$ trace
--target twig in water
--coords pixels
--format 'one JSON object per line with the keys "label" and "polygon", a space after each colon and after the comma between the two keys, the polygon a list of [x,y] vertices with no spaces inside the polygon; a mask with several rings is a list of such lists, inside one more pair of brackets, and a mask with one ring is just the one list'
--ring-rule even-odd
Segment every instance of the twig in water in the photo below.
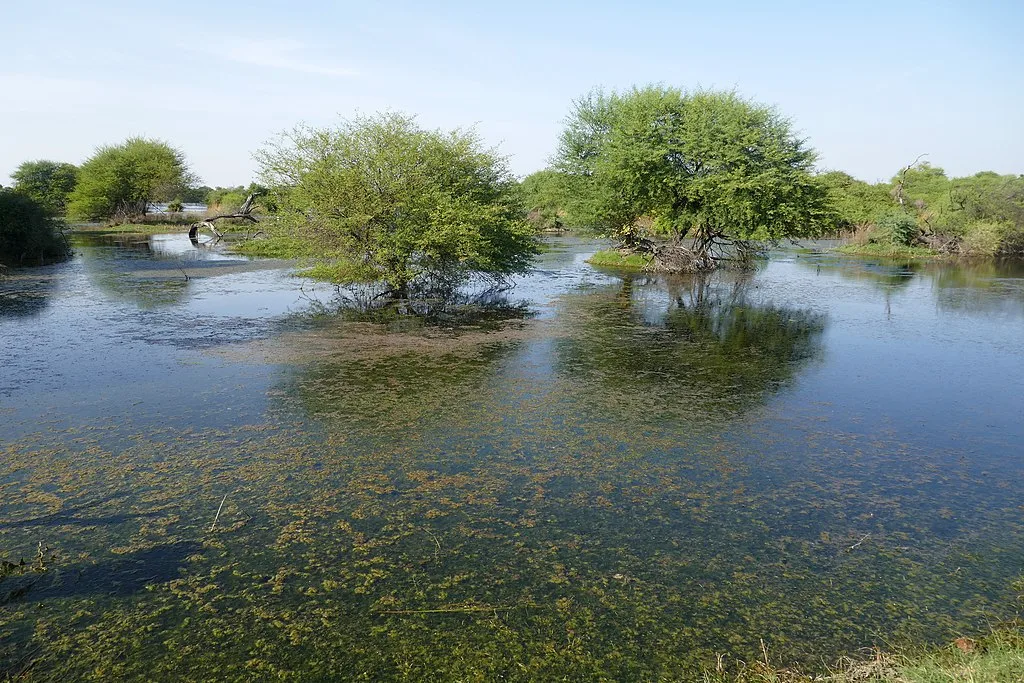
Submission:
{"label": "twig in water", "polygon": [[439,558],[439,555],[441,551],[441,545],[438,539],[429,529],[425,529],[426,533],[429,534],[434,541],[436,545],[435,556],[435,560]]}
{"label": "twig in water", "polygon": [[859,546],[866,540],[869,538],[870,534],[865,534],[862,538],[848,548],[848,551],[851,551]]}
{"label": "twig in water", "polygon": [[228,494],[225,494],[221,502],[212,524],[211,523],[210,531],[213,531],[219,518],[221,512],[225,501]]}
{"label": "twig in water", "polygon": [[439,608],[433,609],[407,610],[385,610],[377,611],[378,614],[407,615],[418,614],[445,613],[458,613],[511,611],[515,607],[477,607],[472,606],[468,607]]}

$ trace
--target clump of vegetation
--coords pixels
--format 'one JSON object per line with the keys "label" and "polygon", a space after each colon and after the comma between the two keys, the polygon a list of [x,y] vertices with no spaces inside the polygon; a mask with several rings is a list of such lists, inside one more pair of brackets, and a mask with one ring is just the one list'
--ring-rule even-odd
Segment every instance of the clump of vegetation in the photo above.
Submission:
{"label": "clump of vegetation", "polygon": [[329,262],[333,278],[346,284],[382,282],[391,296],[406,299],[419,287],[441,283],[455,286],[476,274],[498,283],[507,275],[525,272],[538,249],[535,231],[527,224],[518,185],[501,157],[483,147],[476,133],[419,129],[412,118],[396,113],[346,120],[334,129],[297,128],[258,154],[262,177],[279,209],[275,220],[268,224],[275,247],[263,247],[278,254]]}
{"label": "clump of vegetation", "polygon": [[70,249],[59,230],[60,224],[37,200],[16,190],[0,189],[0,265],[10,267],[29,265],[42,265],[64,260],[70,255]]}
{"label": "clump of vegetation", "polygon": [[109,220],[119,224],[140,219],[146,215],[149,204],[156,201],[169,201],[179,196],[195,179],[188,166],[183,153],[162,141],[133,137],[118,145],[102,147],[80,167],[78,182],[68,201],[68,216],[75,220]]}
{"label": "clump of vegetation", "polygon": [[850,252],[910,256],[946,254],[960,256],[1012,256],[1024,254],[1024,177],[983,172],[970,177],[949,179],[941,168],[923,163],[908,166],[886,183],[869,185],[836,171],[819,176],[828,187],[836,211],[833,231],[851,235],[851,244],[841,250]]}
{"label": "clump of vegetation", "polygon": [[25,161],[10,175],[15,182],[15,189],[31,198],[41,205],[46,212],[53,216],[65,216],[68,198],[77,184],[78,168],[71,164],[46,160]]}
{"label": "clump of vegetation", "polygon": [[704,91],[685,92],[675,88],[649,86],[620,93],[595,91],[575,102],[557,153],[558,168],[572,178],[578,199],[573,209],[586,224],[617,238],[622,249],[651,256],[656,270],[677,272],[709,270],[736,258],[735,248],[750,242],[816,234],[824,226],[829,213],[827,191],[810,173],[816,154],[794,133],[791,123],[770,107],[746,100],[732,92]]}
{"label": "clump of vegetation", "polygon": [[566,174],[553,169],[545,169],[529,175],[523,179],[520,185],[527,210],[527,220],[539,231],[558,231],[582,227],[578,216],[570,212],[573,200],[572,178]]}
{"label": "clump of vegetation", "polygon": [[592,256],[586,261],[594,266],[631,270],[645,270],[652,264],[652,258],[645,254],[626,252],[617,249],[601,250]]}

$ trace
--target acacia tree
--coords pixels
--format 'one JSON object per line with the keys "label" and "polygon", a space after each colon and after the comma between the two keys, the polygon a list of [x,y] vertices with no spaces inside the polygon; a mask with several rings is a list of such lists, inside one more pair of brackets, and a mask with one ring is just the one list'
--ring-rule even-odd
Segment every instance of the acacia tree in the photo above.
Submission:
{"label": "acacia tree", "polygon": [[[815,154],[774,109],[744,99],[732,92],[689,91],[650,85],[622,93],[595,91],[575,102],[556,154],[557,168],[577,179],[578,204],[573,210],[591,226],[617,236],[625,250],[649,254],[656,268],[664,270],[710,270],[727,257],[727,245],[745,246],[750,240],[769,240],[814,234],[824,226],[830,213],[827,191],[811,174]],[[659,235],[668,240],[652,240]]]}
{"label": "acacia tree", "polygon": [[50,215],[61,216],[65,215],[67,201],[77,182],[77,167],[72,164],[46,160],[25,161],[10,175],[15,182],[14,188],[38,202]]}
{"label": "acacia tree", "polygon": [[455,130],[448,132],[419,129],[411,116],[389,113],[342,121],[336,128],[320,129],[300,126],[257,154],[262,179],[278,205],[275,231],[279,242],[291,244],[283,253],[318,257],[331,261],[330,278],[343,283],[384,281],[393,297],[407,298],[414,286],[430,282],[456,283],[475,273],[495,279],[526,271],[537,249],[535,233],[526,223],[519,189],[503,158],[483,147],[476,133]]}
{"label": "acacia tree", "polygon": [[112,220],[125,221],[144,216],[150,203],[156,201],[169,201],[178,196],[196,180],[188,167],[183,153],[162,141],[133,137],[118,145],[100,147],[80,168],[78,183],[68,201],[68,216],[78,220]]}

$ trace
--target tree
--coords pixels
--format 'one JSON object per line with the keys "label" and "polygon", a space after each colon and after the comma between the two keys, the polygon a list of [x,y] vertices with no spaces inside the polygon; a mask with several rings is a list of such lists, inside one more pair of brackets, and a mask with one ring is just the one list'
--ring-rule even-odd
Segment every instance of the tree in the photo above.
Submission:
{"label": "tree", "polygon": [[76,186],[78,169],[73,164],[44,160],[24,161],[12,175],[17,190],[37,201],[50,215],[61,216],[65,214],[68,197]]}
{"label": "tree", "polygon": [[133,137],[118,145],[102,147],[80,167],[78,184],[69,199],[68,212],[70,217],[80,220],[112,220],[125,221],[144,216],[150,203],[156,201],[170,201],[185,191],[196,179],[187,166],[183,153],[162,141]]}
{"label": "tree", "polygon": [[545,169],[534,173],[524,178],[520,184],[527,211],[527,218],[538,230],[558,230],[568,227],[576,227],[576,217],[569,212],[569,208],[573,201],[570,177],[566,174],[552,169]]}
{"label": "tree", "polygon": [[[559,169],[579,180],[579,213],[587,215],[587,223],[616,235],[626,250],[650,254],[659,270],[708,270],[725,258],[728,245],[743,246],[750,240],[770,240],[815,234],[831,219],[827,190],[811,174],[815,153],[793,132],[791,123],[769,107],[745,100],[733,92],[689,91],[649,85],[622,93],[595,91],[574,103],[556,157]],[[654,234],[668,239],[660,243],[650,239]]]}
{"label": "tree", "polygon": [[66,259],[70,252],[64,239],[58,232],[58,225],[40,202],[34,198],[17,190],[7,189],[0,189],[0,266],[17,266],[35,264],[41,265]]}
{"label": "tree", "polygon": [[477,134],[461,131],[444,132],[419,129],[411,117],[390,113],[342,121],[336,128],[322,129],[299,127],[257,154],[263,180],[277,204],[276,231],[280,239],[292,240],[290,253],[331,259],[331,278],[343,283],[382,281],[394,297],[406,298],[417,285],[460,282],[473,273],[496,280],[527,269],[537,249],[535,233],[524,220],[524,210],[517,184],[502,158],[482,146]]}
{"label": "tree", "polygon": [[873,223],[879,215],[892,209],[896,205],[892,196],[892,187],[885,183],[870,184],[857,179],[842,171],[831,171],[818,176],[819,181],[826,187],[835,211],[835,220],[834,227],[839,230],[849,230]]}

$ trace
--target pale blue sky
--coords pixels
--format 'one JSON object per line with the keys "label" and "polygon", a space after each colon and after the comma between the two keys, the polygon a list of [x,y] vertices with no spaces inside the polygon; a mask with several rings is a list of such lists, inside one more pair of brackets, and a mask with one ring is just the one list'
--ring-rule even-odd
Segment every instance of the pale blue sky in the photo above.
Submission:
{"label": "pale blue sky", "polygon": [[735,88],[746,96],[776,105],[819,150],[821,168],[840,168],[866,180],[884,179],[922,153],[955,176],[986,170],[1024,174],[1024,0],[855,2],[604,2],[422,3],[209,1],[177,0],[168,3],[0,0],[0,184],[22,160],[42,158],[80,162],[97,146],[137,134],[165,139],[185,151],[194,170],[210,185],[244,184],[254,177],[253,151],[275,134],[298,123],[329,124],[341,115],[390,109],[416,114],[427,127],[477,126],[482,136],[509,157],[513,170],[522,175],[546,166],[572,99],[598,85],[618,87],[654,82],[690,87]]}

